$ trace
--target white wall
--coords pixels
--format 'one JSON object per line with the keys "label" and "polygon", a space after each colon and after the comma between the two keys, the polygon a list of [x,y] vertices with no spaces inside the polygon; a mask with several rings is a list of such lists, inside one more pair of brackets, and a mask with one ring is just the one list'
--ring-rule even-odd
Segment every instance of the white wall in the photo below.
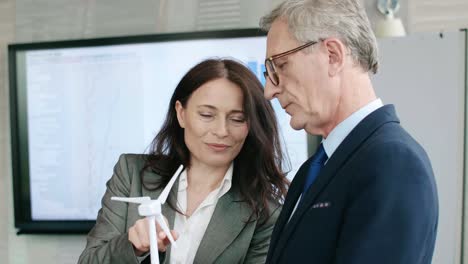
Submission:
{"label": "white wall", "polygon": [[[28,42],[50,40],[87,38],[111,36],[145,34],[160,32],[193,31],[197,29],[198,4],[204,0],[142,0],[137,1],[119,0],[97,0],[75,1],[51,0],[0,0],[0,260],[4,263],[31,263],[39,261],[43,263],[75,263],[79,254],[84,246],[84,235],[66,235],[44,236],[25,235],[17,236],[13,227],[13,209],[10,155],[7,73],[6,44],[14,42]],[[468,7],[465,0],[428,1],[424,0],[401,0],[402,9],[398,15],[402,17],[409,31],[436,31],[447,28],[468,27]],[[236,28],[256,27],[260,16],[264,14],[281,0],[232,0],[238,1],[240,18],[239,22],[232,25]],[[379,17],[373,0],[364,0],[373,24]],[[436,7],[427,7],[427,2]]]}
{"label": "white wall", "polygon": [[410,19],[410,30],[413,32],[432,31],[451,30],[457,30],[461,28],[468,28],[468,1],[464,0],[448,0],[444,1],[438,0],[413,0],[408,2],[408,15]]}
{"label": "white wall", "polygon": [[9,255],[9,251],[11,247],[8,240],[9,234],[13,231],[11,223],[12,224],[11,182],[9,144],[9,125],[7,124],[8,120],[8,106],[7,99],[8,95],[7,86],[7,72],[6,68],[7,64],[6,53],[6,43],[11,42],[14,37],[14,22],[15,16],[14,1],[1,1],[0,3],[0,195],[0,259],[6,259]]}
{"label": "white wall", "polygon": [[459,263],[461,250],[460,243],[461,239],[463,178],[463,165],[465,101],[464,95],[465,91],[465,32],[453,31],[444,34],[442,39],[438,33],[419,33],[403,38],[381,39],[379,43],[381,58],[381,66],[378,73],[373,77],[373,83],[377,93],[386,104],[390,103],[395,104],[397,112],[403,127],[424,147],[431,161],[434,172],[438,190],[439,206],[439,225],[433,264]]}

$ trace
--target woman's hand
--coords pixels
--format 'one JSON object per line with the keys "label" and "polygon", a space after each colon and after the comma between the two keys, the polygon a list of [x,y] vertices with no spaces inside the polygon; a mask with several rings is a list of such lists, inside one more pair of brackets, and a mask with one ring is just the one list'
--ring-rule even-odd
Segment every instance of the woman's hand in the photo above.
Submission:
{"label": "woman's hand", "polygon": [[[134,247],[136,256],[140,256],[144,254],[150,250],[150,246],[149,229],[148,220],[145,218],[136,221],[134,225],[129,228],[128,234],[128,238]],[[165,252],[170,242],[166,234],[162,230],[157,223],[157,231],[158,251]],[[178,234],[175,230],[171,230],[171,233],[175,241],[178,239]],[[165,218],[166,223],[168,223],[167,219]]]}

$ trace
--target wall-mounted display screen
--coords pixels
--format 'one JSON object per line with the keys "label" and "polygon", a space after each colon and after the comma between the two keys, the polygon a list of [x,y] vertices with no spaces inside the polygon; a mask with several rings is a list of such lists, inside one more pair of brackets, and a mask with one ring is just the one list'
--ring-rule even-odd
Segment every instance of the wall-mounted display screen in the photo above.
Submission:
{"label": "wall-mounted display screen", "polygon": [[[242,62],[256,74],[262,83],[266,82],[263,78],[266,38],[258,29],[170,34],[9,45],[12,139],[12,150],[15,204],[15,223],[20,232],[87,232],[94,223],[107,180],[111,177],[115,163],[121,153],[145,153],[164,120],[172,92],[183,75],[193,66],[204,59],[214,57],[231,57]],[[292,176],[307,157],[307,138],[304,131],[294,131],[289,125],[289,117],[275,99],[273,104],[279,120],[284,144],[287,148]]]}

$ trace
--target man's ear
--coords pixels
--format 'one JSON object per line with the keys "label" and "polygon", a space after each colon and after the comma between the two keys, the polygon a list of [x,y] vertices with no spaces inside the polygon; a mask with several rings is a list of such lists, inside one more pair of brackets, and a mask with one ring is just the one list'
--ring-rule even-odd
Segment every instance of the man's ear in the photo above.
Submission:
{"label": "man's ear", "polygon": [[330,77],[337,75],[343,68],[345,64],[346,55],[347,53],[347,49],[345,45],[344,45],[342,41],[336,38],[328,38],[323,41],[323,42],[328,52],[329,71],[328,73]]}
{"label": "man's ear", "polygon": [[181,103],[177,100],[175,104],[175,108],[177,115],[177,117],[180,127],[185,128],[185,122],[184,118],[185,110]]}

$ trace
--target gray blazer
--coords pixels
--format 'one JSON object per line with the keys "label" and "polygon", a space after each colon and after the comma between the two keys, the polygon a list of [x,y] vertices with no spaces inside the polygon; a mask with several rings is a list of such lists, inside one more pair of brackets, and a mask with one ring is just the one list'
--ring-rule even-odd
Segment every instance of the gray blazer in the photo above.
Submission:
{"label": "gray blazer", "polygon": [[[148,191],[142,187],[140,172],[144,164],[144,155],[122,154],[114,169],[113,177],[107,182],[107,189],[102,200],[102,207],[99,211],[96,224],[87,236],[87,244],[79,259],[78,263],[139,263],[134,253],[132,245],[128,239],[128,229],[140,218],[136,204],[129,204],[109,200],[113,196],[131,197],[148,196],[155,200],[162,190]],[[280,211],[280,207],[270,204],[272,215],[264,225],[258,226],[256,221],[245,223],[252,211],[245,202],[236,202],[240,200],[239,193],[234,186],[219,199],[195,257],[194,263],[265,263],[266,256],[269,246],[271,233]],[[167,218],[172,228],[176,212],[166,204],[162,206],[162,212]],[[152,172],[145,172],[142,178],[150,182],[162,177]],[[169,263],[169,256],[160,253],[160,263]],[[177,181],[172,190],[178,190]],[[169,199],[174,199],[174,195],[170,194]],[[167,252],[171,252],[169,247]],[[149,256],[145,261],[149,260]]]}

